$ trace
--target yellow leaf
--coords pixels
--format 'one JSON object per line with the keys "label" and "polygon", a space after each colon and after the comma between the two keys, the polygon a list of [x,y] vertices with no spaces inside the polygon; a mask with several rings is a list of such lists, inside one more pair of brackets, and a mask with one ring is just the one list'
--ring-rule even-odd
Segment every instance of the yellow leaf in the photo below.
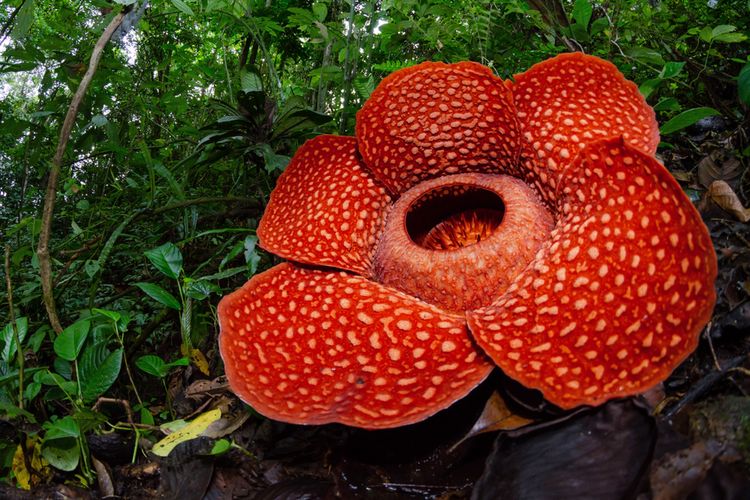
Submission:
{"label": "yellow leaf", "polygon": [[190,349],[190,358],[193,364],[205,375],[209,376],[209,371],[208,362],[203,353],[198,349]]}
{"label": "yellow leaf", "polygon": [[158,442],[153,447],[152,452],[157,455],[164,457],[168,455],[174,447],[183,442],[199,437],[207,429],[209,425],[221,418],[221,410],[215,409],[200,415],[179,430],[170,434]]}
{"label": "yellow leaf", "polygon": [[34,438],[28,438],[26,444],[26,450],[31,452],[30,463],[32,468],[38,472],[42,477],[36,474],[32,475],[26,467],[24,459],[23,450],[20,443],[15,452],[12,461],[12,470],[19,488],[26,490],[30,490],[32,486],[38,485],[42,479],[48,479],[51,475],[48,463],[41,454],[41,442]]}

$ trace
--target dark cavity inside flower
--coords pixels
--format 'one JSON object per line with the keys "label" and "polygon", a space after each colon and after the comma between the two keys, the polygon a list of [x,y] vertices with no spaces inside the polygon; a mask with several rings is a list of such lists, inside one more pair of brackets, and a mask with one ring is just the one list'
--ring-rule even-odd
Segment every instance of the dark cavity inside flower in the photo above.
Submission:
{"label": "dark cavity inside flower", "polygon": [[612,398],[639,393],[661,381],[694,349],[713,308],[716,259],[707,230],[674,179],[653,156],[659,135],[653,111],[613,65],[592,56],[566,54],[538,64],[508,83],[495,77],[489,69],[474,63],[424,63],[386,77],[357,116],[356,137],[320,136],[302,146],[278,181],[257,231],[261,247],[290,261],[258,275],[219,303],[220,345],[230,386],[242,399],[269,418],[311,424],[338,422],[366,428],[394,427],[420,421],[466,395],[496,367],[563,408],[599,404]]}

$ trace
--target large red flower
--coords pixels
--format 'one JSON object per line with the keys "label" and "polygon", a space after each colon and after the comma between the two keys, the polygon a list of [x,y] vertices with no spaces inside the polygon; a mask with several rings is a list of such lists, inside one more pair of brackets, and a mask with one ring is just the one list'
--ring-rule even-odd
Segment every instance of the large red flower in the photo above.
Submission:
{"label": "large red flower", "polygon": [[258,275],[219,303],[220,347],[231,389],[267,417],[295,423],[317,424],[339,422],[365,428],[392,427],[420,421],[463,397],[485,378],[495,365],[527,387],[539,389],[548,400],[566,409],[639,393],[663,380],[695,348],[701,328],[709,319],[715,299],[716,259],[707,230],[679,185],[653,156],[659,139],[654,113],[637,91],[609,62],[581,54],[565,54],[539,64],[507,83],[495,77],[488,68],[474,63],[422,63],[384,78],[357,116],[356,137],[320,136],[303,145],[279,180],[257,232],[262,248],[290,260]]}

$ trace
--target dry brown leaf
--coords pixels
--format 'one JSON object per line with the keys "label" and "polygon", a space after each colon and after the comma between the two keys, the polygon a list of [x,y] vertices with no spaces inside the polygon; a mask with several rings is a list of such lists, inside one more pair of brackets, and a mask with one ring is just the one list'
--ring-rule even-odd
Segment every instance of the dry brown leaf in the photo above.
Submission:
{"label": "dry brown leaf", "polygon": [[750,219],[750,209],[745,208],[742,204],[737,195],[725,181],[717,180],[712,182],[708,190],[708,195],[712,201],[724,210],[733,214],[739,220],[747,223]]}
{"label": "dry brown leaf", "polygon": [[534,422],[511,412],[508,408],[504,400],[498,392],[493,392],[487,401],[481,414],[467,434],[461,438],[462,439],[451,448],[455,448],[468,439],[475,436],[483,433],[501,430],[514,430]]}
{"label": "dry brown leaf", "polygon": [[701,160],[698,165],[697,174],[698,179],[701,185],[708,187],[716,180],[720,180],[725,181],[730,184],[734,184],[740,177],[742,173],[742,166],[740,161],[734,156],[726,157],[726,153],[722,150],[715,150]]}

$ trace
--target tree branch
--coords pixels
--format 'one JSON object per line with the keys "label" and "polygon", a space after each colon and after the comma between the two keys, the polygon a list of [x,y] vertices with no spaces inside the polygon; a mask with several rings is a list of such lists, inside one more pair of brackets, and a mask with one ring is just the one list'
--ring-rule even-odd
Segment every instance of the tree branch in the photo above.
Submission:
{"label": "tree branch", "polygon": [[116,15],[107,26],[93,48],[88,67],[72,100],[61,129],[57,148],[52,163],[45,194],[42,218],[42,224],[37,252],[39,258],[40,272],[44,303],[51,326],[59,334],[63,329],[58,317],[54,300],[52,272],[49,248],[57,184],[65,151],[79,107],[95,73],[105,47],[115,30],[119,27],[130,8],[128,7]]}

